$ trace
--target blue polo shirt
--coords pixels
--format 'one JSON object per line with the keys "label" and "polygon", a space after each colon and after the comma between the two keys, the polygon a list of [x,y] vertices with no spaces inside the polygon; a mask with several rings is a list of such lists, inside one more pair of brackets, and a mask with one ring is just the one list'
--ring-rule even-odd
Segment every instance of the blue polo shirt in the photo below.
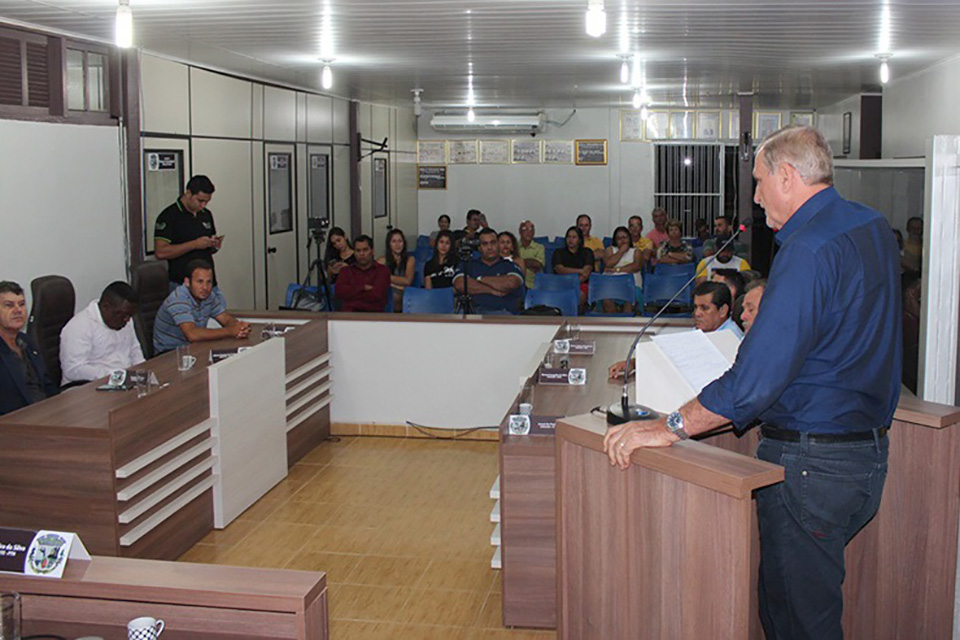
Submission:
{"label": "blue polo shirt", "polygon": [[209,320],[225,312],[227,308],[224,298],[218,287],[214,287],[209,297],[201,301],[196,300],[186,285],[181,283],[164,301],[157,313],[153,330],[153,342],[155,352],[160,353],[172,350],[179,346],[189,343],[179,326],[182,323],[190,322],[198,327],[205,328]]}
{"label": "blue polo shirt", "polygon": [[896,241],[886,220],[869,207],[844,200],[832,186],[815,194],[802,205],[775,236],[779,247],[754,325],[743,340],[733,367],[702,390],[698,398],[704,407],[731,420],[737,428],[743,428],[756,417],[781,428],[813,433],[841,433],[862,431],[889,425],[899,399],[901,367],[900,263]]}
{"label": "blue polo shirt", "polygon": [[487,313],[519,313],[524,295],[523,276],[519,266],[510,261],[500,257],[492,265],[488,265],[480,259],[472,259],[460,265],[454,277],[454,281],[465,274],[474,279],[482,279],[483,277],[511,275],[517,278],[520,286],[513,290],[507,295],[502,297],[490,294],[471,294],[475,312],[480,314]]}

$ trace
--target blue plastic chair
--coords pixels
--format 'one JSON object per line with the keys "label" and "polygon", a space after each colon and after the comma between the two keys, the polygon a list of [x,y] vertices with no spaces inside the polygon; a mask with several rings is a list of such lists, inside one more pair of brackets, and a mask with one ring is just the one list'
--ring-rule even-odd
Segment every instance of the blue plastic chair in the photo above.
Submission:
{"label": "blue plastic chair", "polygon": [[433,248],[426,246],[419,246],[414,250],[413,255],[417,263],[425,263],[432,257],[433,253]]}
{"label": "blue plastic chair", "polygon": [[544,290],[532,289],[527,291],[525,299],[525,308],[530,308],[539,305],[544,305],[559,308],[564,316],[578,316],[579,292],[572,290]]}
{"label": "blue plastic chair", "polygon": [[[644,276],[643,288],[643,303],[641,315],[649,317],[654,315],[657,309],[646,310],[646,305],[654,305],[658,308],[665,303],[689,280],[689,276],[682,274],[661,275],[656,273]],[[691,310],[687,312],[665,312],[662,317],[692,317],[693,283],[676,299],[675,304],[683,305]]]}
{"label": "blue plastic chair", "polygon": [[411,286],[415,288],[423,288],[425,285],[425,262],[417,260],[415,264],[415,274]]}
{"label": "blue plastic chair", "polygon": [[454,291],[451,287],[436,289],[414,289],[409,287],[404,291],[403,306],[403,313],[422,313],[451,314],[455,313],[454,304]]}
{"label": "blue plastic chair", "polygon": [[612,245],[613,239],[612,237],[603,237],[602,241],[604,248],[608,248]]}
{"label": "blue plastic chair", "polygon": [[540,244],[545,245],[550,244],[550,241],[548,236],[534,236],[533,241],[537,242]]}
{"label": "blue plastic chair", "polygon": [[552,275],[552,258],[555,250],[553,247],[545,246],[544,266],[545,272]]}
{"label": "blue plastic chair", "polygon": [[[588,304],[592,306],[604,300],[614,300],[635,305],[636,295],[635,280],[633,274],[591,274],[589,281],[588,298]],[[613,317],[631,317],[636,314],[632,312],[622,312],[606,313],[598,306],[586,315]]]}
{"label": "blue plastic chair", "polygon": [[385,306],[383,311],[386,313],[394,313],[394,304],[393,287],[389,287],[387,293],[387,298]]}
{"label": "blue plastic chair", "polygon": [[417,241],[417,248],[422,247],[430,247],[430,239],[429,235],[419,235]]}
{"label": "blue plastic chair", "polygon": [[654,274],[666,276],[682,275],[688,279],[694,275],[697,266],[695,263],[677,264],[660,264],[655,265]]}
{"label": "blue plastic chair", "polygon": [[541,272],[536,274],[534,287],[538,290],[545,291],[554,291],[573,290],[579,292],[579,277],[575,274],[568,274],[560,275]]}

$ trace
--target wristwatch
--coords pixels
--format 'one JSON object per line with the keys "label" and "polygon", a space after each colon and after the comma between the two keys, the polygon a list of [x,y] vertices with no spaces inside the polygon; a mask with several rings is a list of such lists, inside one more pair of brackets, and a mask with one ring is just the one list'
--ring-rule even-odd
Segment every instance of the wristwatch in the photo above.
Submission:
{"label": "wristwatch", "polygon": [[674,411],[667,416],[666,422],[666,426],[668,430],[682,440],[689,439],[689,435],[684,428],[684,421],[682,415],[679,411]]}

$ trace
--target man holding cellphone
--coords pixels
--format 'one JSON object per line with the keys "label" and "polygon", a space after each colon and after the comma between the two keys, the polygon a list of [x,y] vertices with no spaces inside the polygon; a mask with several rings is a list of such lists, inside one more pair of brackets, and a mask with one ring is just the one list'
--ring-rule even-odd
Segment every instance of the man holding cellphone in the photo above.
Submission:
{"label": "man holding cellphone", "polygon": [[[189,180],[182,195],[176,201],[161,212],[156,220],[154,236],[154,250],[157,260],[168,260],[168,273],[171,291],[181,284],[187,276],[186,265],[198,258],[214,265],[213,256],[221,247],[224,236],[217,235],[212,213],[207,207],[212,198],[215,188],[211,180],[205,175],[195,175]],[[214,268],[214,285],[217,285]]]}

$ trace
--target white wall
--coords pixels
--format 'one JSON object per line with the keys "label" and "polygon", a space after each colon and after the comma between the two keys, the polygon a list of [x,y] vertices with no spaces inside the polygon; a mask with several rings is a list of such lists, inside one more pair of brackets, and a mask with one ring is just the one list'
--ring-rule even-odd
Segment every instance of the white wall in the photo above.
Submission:
{"label": "white wall", "polygon": [[29,299],[29,283],[36,277],[55,274],[68,277],[74,284],[78,309],[99,297],[104,287],[114,280],[126,280],[125,229],[121,183],[119,129],[107,126],[86,126],[0,120],[0,139],[6,152],[0,154],[0,209],[3,213],[3,228],[0,234],[0,255],[4,256],[0,279],[13,280],[23,286]]}
{"label": "white wall", "polygon": [[902,78],[894,76],[884,90],[883,105],[883,131],[882,158],[923,157],[929,141],[933,135],[946,134],[960,134],[960,110],[956,109],[960,101],[960,55],[933,66]]}
{"label": "white wall", "polygon": [[[818,109],[817,114],[816,125],[826,138],[831,147],[834,157],[845,156],[849,158],[860,158],[860,152],[861,94],[857,94],[832,105]],[[843,122],[843,113],[851,112],[851,151],[844,155],[842,142]]]}

